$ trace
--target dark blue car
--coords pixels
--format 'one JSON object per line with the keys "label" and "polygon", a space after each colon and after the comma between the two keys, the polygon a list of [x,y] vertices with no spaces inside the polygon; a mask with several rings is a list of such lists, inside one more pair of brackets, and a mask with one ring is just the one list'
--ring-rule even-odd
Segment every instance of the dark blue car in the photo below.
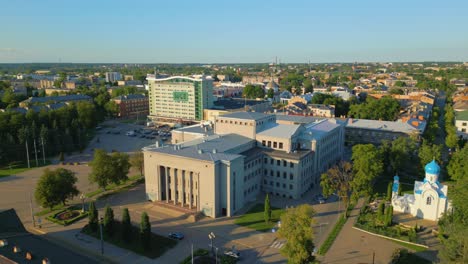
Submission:
{"label": "dark blue car", "polygon": [[182,233],[178,232],[175,232],[173,233],[169,233],[168,237],[174,239],[181,240],[185,237],[184,236]]}

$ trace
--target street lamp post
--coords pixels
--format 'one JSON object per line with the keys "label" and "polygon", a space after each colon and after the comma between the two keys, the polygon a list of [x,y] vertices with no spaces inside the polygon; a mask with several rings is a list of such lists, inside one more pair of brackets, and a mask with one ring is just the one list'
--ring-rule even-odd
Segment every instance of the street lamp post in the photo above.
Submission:
{"label": "street lamp post", "polygon": [[215,238],[216,237],[214,233],[212,231],[208,236],[210,240],[210,245],[213,256],[214,254],[213,245],[213,241]]}
{"label": "street lamp post", "polygon": [[216,258],[216,264],[218,264],[218,247],[215,247],[216,251],[216,255],[215,260]]}
{"label": "street lamp post", "polygon": [[82,213],[84,213],[85,212],[85,208],[84,201],[86,197],[85,196],[83,193],[81,193],[80,198],[82,202]]}
{"label": "street lamp post", "polygon": [[103,235],[102,224],[103,226],[103,219],[101,216],[99,223],[100,232],[101,244],[101,252],[102,256],[104,254],[104,250]]}

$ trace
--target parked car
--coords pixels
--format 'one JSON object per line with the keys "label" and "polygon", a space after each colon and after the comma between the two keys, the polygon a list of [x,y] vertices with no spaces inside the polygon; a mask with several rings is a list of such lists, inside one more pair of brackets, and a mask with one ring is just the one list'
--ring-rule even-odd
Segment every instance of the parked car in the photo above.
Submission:
{"label": "parked car", "polygon": [[236,259],[239,259],[240,257],[240,253],[236,250],[227,250],[229,251],[225,251],[224,254],[225,255],[232,257]]}
{"label": "parked car", "polygon": [[172,232],[174,233],[169,233],[168,237],[174,239],[181,240],[185,237],[184,236],[181,232]]}

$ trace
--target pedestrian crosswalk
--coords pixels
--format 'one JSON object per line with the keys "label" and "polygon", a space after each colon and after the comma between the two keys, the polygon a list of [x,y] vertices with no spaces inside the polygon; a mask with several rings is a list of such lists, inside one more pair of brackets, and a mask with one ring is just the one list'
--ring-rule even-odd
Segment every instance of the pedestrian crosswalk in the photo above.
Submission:
{"label": "pedestrian crosswalk", "polygon": [[275,248],[280,249],[284,246],[285,242],[286,241],[281,242],[279,241],[275,241],[274,243],[270,245],[271,248]]}

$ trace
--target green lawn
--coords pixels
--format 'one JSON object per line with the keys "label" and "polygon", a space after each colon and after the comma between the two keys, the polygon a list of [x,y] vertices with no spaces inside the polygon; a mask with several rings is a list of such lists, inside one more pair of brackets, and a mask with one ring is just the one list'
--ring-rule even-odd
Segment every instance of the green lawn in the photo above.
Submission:
{"label": "green lawn", "polygon": [[[166,237],[151,233],[151,242],[150,249],[146,251],[143,248],[140,242],[139,231],[138,227],[132,225],[132,236],[130,241],[124,242],[122,239],[122,226],[120,221],[114,221],[114,233],[111,237],[104,232],[104,240],[114,245],[134,252],[152,259],[156,258],[164,254],[168,250],[174,247],[177,243],[177,241]],[[81,232],[94,237],[100,240],[99,229],[97,232],[93,232],[89,227],[89,225],[86,225]]]}
{"label": "green lawn", "polygon": [[270,222],[266,223],[264,219],[264,204],[255,204],[250,210],[240,217],[235,220],[235,224],[243,226],[263,232],[267,232],[271,230],[276,224],[280,220],[280,216],[285,210],[272,207],[272,218]]}
{"label": "green lawn", "polygon": [[428,249],[423,247],[407,243],[402,242],[389,239],[386,240],[389,240],[395,243],[405,247],[409,249],[416,251],[414,252],[419,252],[428,250]]}
{"label": "green lawn", "polygon": [[91,198],[96,196],[104,192],[111,192],[115,191],[116,192],[121,189],[126,187],[131,186],[136,183],[143,179],[143,177],[139,175],[135,175],[130,177],[125,181],[119,184],[109,184],[104,191],[102,188],[98,188],[97,190],[90,192],[84,195],[88,198]]}
{"label": "green lawn", "polygon": [[[36,168],[36,161],[31,159],[30,164],[31,168],[28,168],[26,163],[20,162],[16,162],[11,164],[11,166],[5,166],[1,168],[0,169],[0,178],[8,176],[17,174],[31,169]],[[39,167],[45,166],[40,158],[39,163]],[[46,160],[46,165],[50,164],[50,160]]]}

